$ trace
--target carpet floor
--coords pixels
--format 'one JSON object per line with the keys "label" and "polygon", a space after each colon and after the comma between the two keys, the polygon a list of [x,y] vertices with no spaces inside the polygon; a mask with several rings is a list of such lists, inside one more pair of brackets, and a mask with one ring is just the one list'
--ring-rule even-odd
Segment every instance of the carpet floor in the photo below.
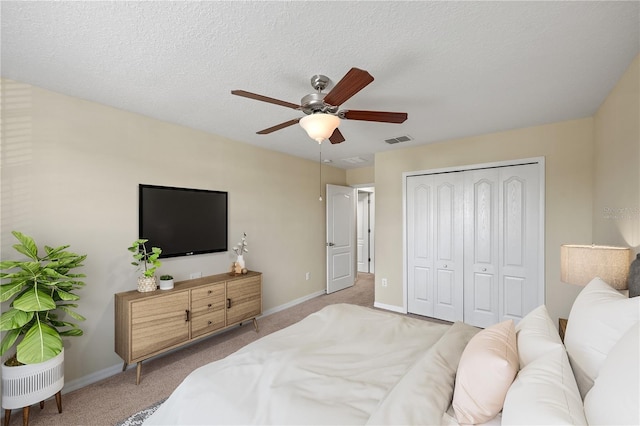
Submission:
{"label": "carpet floor", "polygon": [[[62,396],[63,413],[57,413],[55,401],[48,400],[41,411],[37,404],[31,407],[30,426],[51,425],[115,425],[167,398],[189,373],[195,369],[210,362],[221,359],[259,338],[297,322],[312,313],[328,305],[338,303],[348,303],[373,307],[374,297],[373,274],[359,274],[355,286],[327,295],[319,296],[274,314],[258,319],[259,329],[257,334],[250,322],[245,326],[237,327],[226,332],[165,355],[153,358],[143,363],[141,381],[139,385],[135,384],[135,368],[131,368],[126,371]],[[21,410],[13,410],[10,425],[21,425],[23,420]]]}

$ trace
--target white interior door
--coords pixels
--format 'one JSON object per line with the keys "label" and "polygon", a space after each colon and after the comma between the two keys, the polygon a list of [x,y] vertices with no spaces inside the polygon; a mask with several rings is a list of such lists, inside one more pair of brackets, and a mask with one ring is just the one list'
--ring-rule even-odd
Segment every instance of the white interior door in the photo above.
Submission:
{"label": "white interior door", "polygon": [[357,214],[356,226],[357,228],[357,271],[368,273],[370,272],[370,235],[369,212],[369,207],[370,203],[369,198],[369,193],[364,191],[358,191]]}
{"label": "white interior door", "polygon": [[327,294],[352,286],[355,282],[356,260],[356,188],[333,185],[327,185],[326,223],[327,237]]}

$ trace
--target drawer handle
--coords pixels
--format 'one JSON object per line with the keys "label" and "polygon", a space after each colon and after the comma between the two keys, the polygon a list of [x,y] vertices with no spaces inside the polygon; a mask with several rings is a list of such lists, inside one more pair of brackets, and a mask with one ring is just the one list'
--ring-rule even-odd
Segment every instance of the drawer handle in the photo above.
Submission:
{"label": "drawer handle", "polygon": [[185,318],[185,322],[189,322],[190,320],[190,312],[189,310],[185,310],[186,315]]}
{"label": "drawer handle", "polygon": [[212,325],[212,321],[208,321],[208,325]]}
{"label": "drawer handle", "polygon": [[211,294],[212,292],[212,290],[208,290],[208,294]]}
{"label": "drawer handle", "polygon": [[211,308],[212,306],[212,304],[208,304],[208,308]]}
{"label": "drawer handle", "polygon": [[228,298],[227,301],[227,309],[230,309],[231,307],[231,299]]}

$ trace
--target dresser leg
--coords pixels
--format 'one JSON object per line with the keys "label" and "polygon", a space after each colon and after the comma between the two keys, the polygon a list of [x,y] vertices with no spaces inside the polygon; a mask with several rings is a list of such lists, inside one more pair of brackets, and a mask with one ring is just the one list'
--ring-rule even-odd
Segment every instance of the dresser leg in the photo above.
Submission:
{"label": "dresser leg", "polygon": [[256,318],[253,318],[253,324],[255,328],[255,331],[258,332],[259,330],[258,324]]}
{"label": "dresser leg", "polygon": [[122,371],[124,371],[122,372],[126,371],[126,369],[128,365],[129,364],[125,361],[123,365]]}
{"label": "dresser leg", "polygon": [[142,361],[140,361],[137,363],[136,374],[136,385],[139,385],[140,381],[141,373]]}

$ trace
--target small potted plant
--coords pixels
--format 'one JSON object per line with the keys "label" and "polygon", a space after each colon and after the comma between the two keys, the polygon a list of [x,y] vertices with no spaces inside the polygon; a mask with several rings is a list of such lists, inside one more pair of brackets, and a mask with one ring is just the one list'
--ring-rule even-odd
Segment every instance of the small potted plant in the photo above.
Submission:
{"label": "small potted plant", "polygon": [[60,318],[65,314],[78,321],[84,321],[84,317],[74,311],[80,298],[75,291],[86,284],[80,280],[86,275],[71,272],[81,266],[87,255],[79,255],[66,250],[68,245],[53,248],[45,245],[43,256],[32,238],[13,230],[12,235],[20,242],[12,247],[28,259],[20,261],[9,260],[0,262],[2,284],[0,288],[0,302],[10,301],[8,309],[0,315],[0,330],[6,333],[0,344],[0,357],[15,346],[16,354],[2,364],[2,407],[9,411],[4,415],[10,415],[10,409],[25,407],[27,414],[29,405],[42,401],[55,394],[59,412],[61,408],[60,392],[64,384],[64,352],[62,336],[80,336],[84,333],[77,325]]}
{"label": "small potted plant", "polygon": [[150,252],[148,251],[145,245],[148,241],[147,239],[139,239],[134,241],[128,249],[133,255],[134,261],[130,263],[139,268],[144,269],[142,275],[138,279],[138,292],[144,292],[155,291],[157,288],[157,283],[155,273],[156,270],[162,263],[158,260],[162,250],[157,247],[152,247]]}
{"label": "small potted plant", "polygon": [[160,276],[160,282],[159,286],[160,290],[168,290],[173,288],[174,286],[174,279],[172,275],[165,274]]}

